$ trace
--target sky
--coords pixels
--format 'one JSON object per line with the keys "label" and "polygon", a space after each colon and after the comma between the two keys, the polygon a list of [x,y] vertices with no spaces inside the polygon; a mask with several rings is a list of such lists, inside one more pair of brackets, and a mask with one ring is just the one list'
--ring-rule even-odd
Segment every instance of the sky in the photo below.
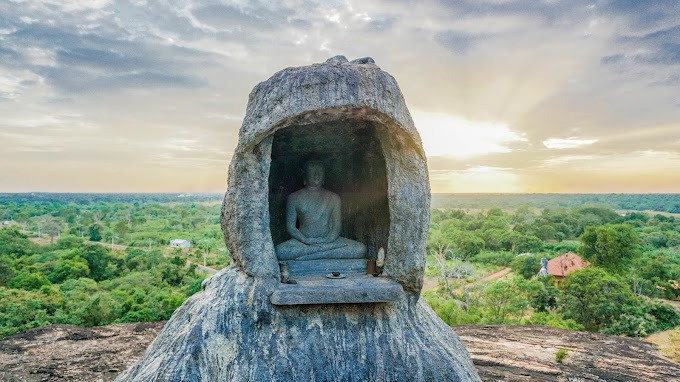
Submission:
{"label": "sky", "polygon": [[283,68],[320,62],[339,54],[351,59],[368,56],[396,78],[424,142],[433,192],[588,192],[605,193],[680,192],[680,4],[677,0],[639,1],[520,0],[414,1],[382,0],[340,1],[178,1],[126,0],[28,1],[6,0],[0,2],[0,192],[224,192],[228,168],[251,88]]}

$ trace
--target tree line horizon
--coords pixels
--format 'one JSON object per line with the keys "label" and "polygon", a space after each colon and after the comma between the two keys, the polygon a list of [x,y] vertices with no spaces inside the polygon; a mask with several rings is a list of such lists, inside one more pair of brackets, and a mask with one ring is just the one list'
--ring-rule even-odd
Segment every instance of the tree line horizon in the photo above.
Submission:
{"label": "tree line horizon", "polygon": [[[614,209],[642,211],[646,210],[673,213],[680,213],[680,193],[432,193],[431,208],[459,208],[484,209],[493,208],[512,209],[524,206],[540,208],[549,207],[572,207],[586,205],[599,205],[608,206]],[[200,203],[221,202],[225,193],[62,193],[40,192],[23,192],[21,193],[0,193],[0,204],[16,203],[20,204],[29,203],[54,203],[52,202],[83,204],[120,202],[125,203]]]}

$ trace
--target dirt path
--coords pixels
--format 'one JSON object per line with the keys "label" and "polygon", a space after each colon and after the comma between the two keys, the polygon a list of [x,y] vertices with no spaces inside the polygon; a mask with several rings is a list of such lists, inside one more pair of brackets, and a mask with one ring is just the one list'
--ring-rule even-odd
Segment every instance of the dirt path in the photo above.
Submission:
{"label": "dirt path", "polygon": [[[469,287],[500,278],[506,275],[511,272],[511,268],[507,267],[506,268],[488,275],[466,286]],[[425,277],[424,280],[423,290],[433,290],[439,287],[439,277]],[[463,290],[462,286],[454,291],[454,293],[461,293]]]}
{"label": "dirt path", "polygon": [[512,269],[508,267],[506,267],[506,268],[486,276],[483,278],[479,280],[472,284],[474,284],[484,282],[492,280],[497,279],[504,276],[509,273]]}
{"label": "dirt path", "polygon": [[219,270],[216,269],[211,267],[205,266],[201,264],[187,260],[186,262],[186,266],[189,267],[193,264],[196,265],[196,268],[201,271],[212,275],[216,274]]}
{"label": "dirt path", "polygon": [[[512,269],[508,267],[488,275],[464,287],[471,287],[490,281],[500,278],[508,274]],[[454,294],[459,294],[463,292],[463,287],[461,287],[454,290]]]}

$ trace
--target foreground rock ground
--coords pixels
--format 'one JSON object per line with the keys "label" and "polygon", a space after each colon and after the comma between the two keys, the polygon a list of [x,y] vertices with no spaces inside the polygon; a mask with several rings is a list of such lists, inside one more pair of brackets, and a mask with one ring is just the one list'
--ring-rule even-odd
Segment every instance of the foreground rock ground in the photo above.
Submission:
{"label": "foreground rock ground", "polygon": [[[457,326],[456,330],[467,348],[483,381],[679,381],[680,365],[664,357],[650,344],[637,339],[532,326]],[[113,381],[117,375],[142,356],[144,350],[162,328],[164,322],[154,323],[126,324],[92,328],[58,325],[35,329],[0,340],[0,381]],[[555,361],[555,354],[559,348],[567,350],[567,356],[561,364]]]}
{"label": "foreground rock ground", "polygon": [[[585,332],[576,332],[540,326],[458,326],[454,328],[467,348],[482,379],[486,381],[680,381],[680,365],[661,355],[654,345],[638,339]],[[563,348],[568,354],[561,364],[556,361],[556,353]]]}
{"label": "foreground rock ground", "polygon": [[41,328],[37,328],[0,340],[0,381],[112,381],[133,362],[140,358],[146,348],[161,330],[166,322],[144,323],[123,324],[90,328],[86,328],[70,325],[53,325]]}

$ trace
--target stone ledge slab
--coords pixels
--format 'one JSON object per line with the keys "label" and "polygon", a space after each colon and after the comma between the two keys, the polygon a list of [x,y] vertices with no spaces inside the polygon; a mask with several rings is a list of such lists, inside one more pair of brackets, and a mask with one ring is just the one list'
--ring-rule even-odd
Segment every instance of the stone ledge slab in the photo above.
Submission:
{"label": "stone ledge slab", "polygon": [[371,303],[381,303],[395,301],[401,298],[405,294],[401,284],[384,277],[375,277],[367,275],[353,276],[342,279],[330,279],[323,277],[312,277],[296,279],[299,284],[281,284],[270,296],[271,303],[275,305],[301,305],[324,304]]}

